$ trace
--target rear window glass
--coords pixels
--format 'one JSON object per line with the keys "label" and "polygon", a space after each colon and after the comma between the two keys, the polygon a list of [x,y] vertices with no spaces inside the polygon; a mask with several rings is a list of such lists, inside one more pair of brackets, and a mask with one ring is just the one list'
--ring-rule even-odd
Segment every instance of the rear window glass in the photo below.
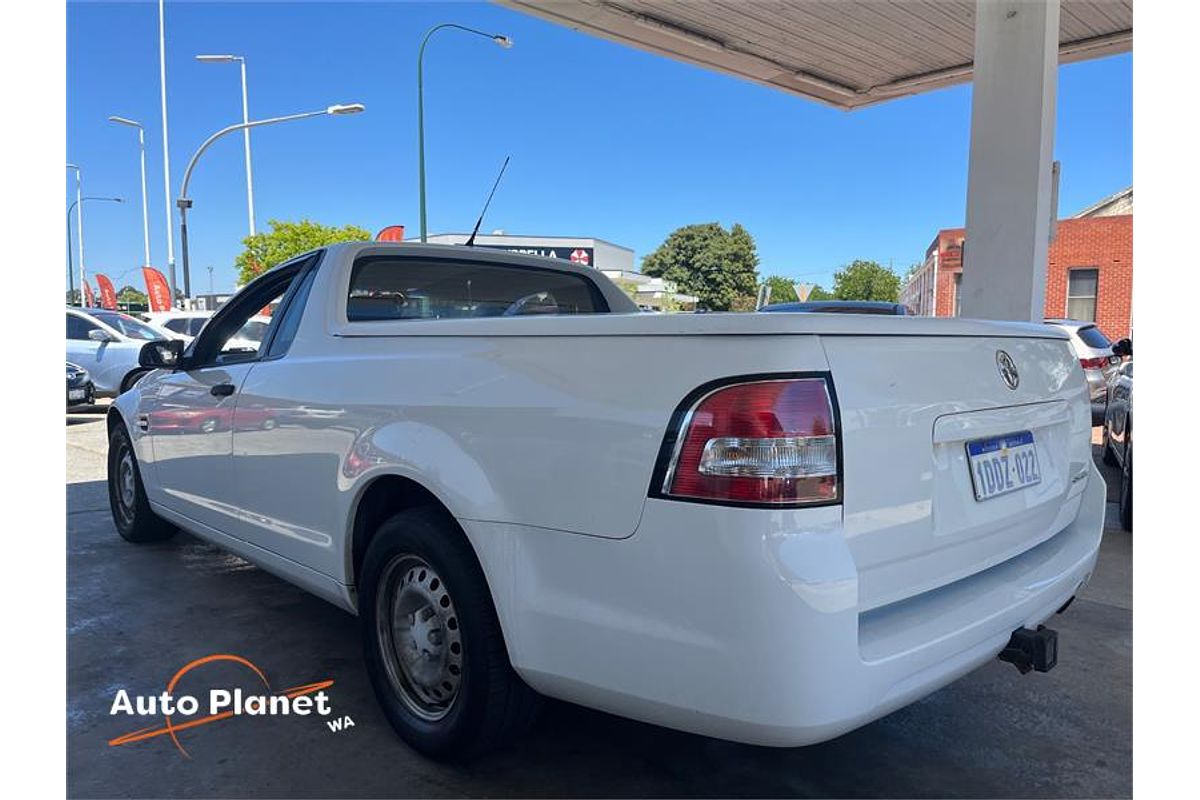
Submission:
{"label": "rear window glass", "polygon": [[1077,331],[1078,337],[1088,346],[1097,349],[1106,349],[1111,347],[1111,343],[1098,327],[1092,326],[1081,328]]}
{"label": "rear window glass", "polygon": [[581,276],[552,270],[496,264],[408,258],[378,257],[362,259],[354,265],[347,304],[347,319],[353,321],[519,316],[552,314],[584,314],[608,312],[608,307],[595,284]]}

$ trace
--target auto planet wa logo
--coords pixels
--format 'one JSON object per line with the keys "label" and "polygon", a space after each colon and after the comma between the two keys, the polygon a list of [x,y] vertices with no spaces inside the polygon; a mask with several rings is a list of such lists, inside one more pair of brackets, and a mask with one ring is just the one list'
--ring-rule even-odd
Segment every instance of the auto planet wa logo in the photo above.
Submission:
{"label": "auto planet wa logo", "polygon": [[[232,654],[213,654],[191,661],[174,674],[162,693],[155,695],[132,695],[124,688],[117,691],[110,708],[110,716],[126,715],[131,717],[163,715],[163,724],[140,728],[110,740],[108,746],[120,746],[168,735],[183,757],[191,757],[177,736],[179,732],[227,719],[244,716],[254,717],[275,716],[322,717],[331,732],[340,732],[355,725],[349,716],[332,718],[330,699],[326,691],[335,681],[328,679],[277,690],[272,690],[264,672],[248,659]],[[181,678],[197,669],[217,662],[233,663],[248,668],[264,687],[264,693],[248,693],[240,688],[210,688],[204,695],[174,694]]]}

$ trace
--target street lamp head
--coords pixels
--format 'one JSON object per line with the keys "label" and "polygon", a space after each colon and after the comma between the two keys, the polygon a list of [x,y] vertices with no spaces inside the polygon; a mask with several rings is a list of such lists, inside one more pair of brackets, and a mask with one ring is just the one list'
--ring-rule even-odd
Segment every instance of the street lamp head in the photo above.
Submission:
{"label": "street lamp head", "polygon": [[114,115],[108,117],[108,121],[133,127],[142,128],[141,124],[133,120]]}
{"label": "street lamp head", "polygon": [[243,60],[242,57],[228,54],[202,54],[195,56],[196,60],[207,63],[228,63]]}
{"label": "street lamp head", "polygon": [[326,110],[326,114],[334,115],[353,114],[365,111],[365,105],[358,103],[351,104],[338,104],[329,106]]}
{"label": "street lamp head", "polygon": [[514,43],[510,37],[498,34],[492,37],[495,42],[504,49],[511,49]]}

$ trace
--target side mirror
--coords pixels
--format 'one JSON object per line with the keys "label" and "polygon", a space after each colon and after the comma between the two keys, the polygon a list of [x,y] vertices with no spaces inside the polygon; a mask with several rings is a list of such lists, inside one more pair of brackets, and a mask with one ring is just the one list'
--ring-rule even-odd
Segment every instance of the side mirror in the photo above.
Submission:
{"label": "side mirror", "polygon": [[114,337],[102,329],[96,328],[88,330],[88,340],[104,343],[114,341]]}
{"label": "side mirror", "polygon": [[1119,340],[1113,345],[1112,350],[1115,355],[1123,357],[1132,357],[1132,343],[1130,338],[1124,338]]}
{"label": "side mirror", "polygon": [[184,342],[180,340],[156,340],[145,344],[139,352],[139,365],[146,368],[175,370],[181,367],[183,360]]}

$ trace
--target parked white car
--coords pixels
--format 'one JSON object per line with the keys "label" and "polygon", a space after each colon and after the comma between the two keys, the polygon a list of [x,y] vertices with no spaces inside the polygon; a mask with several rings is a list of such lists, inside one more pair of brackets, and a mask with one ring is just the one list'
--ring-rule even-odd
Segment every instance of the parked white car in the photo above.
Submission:
{"label": "parked white car", "polygon": [[189,342],[194,338],[213,315],[213,311],[196,311],[175,309],[170,311],[160,312],[147,312],[140,315],[147,324],[168,332],[174,336]]}
{"label": "parked white car", "polygon": [[97,396],[115,396],[131,387],[147,370],[139,365],[139,354],[145,342],[162,338],[162,334],[127,314],[103,309],[66,307],[66,360],[77,365],[90,374]]}
{"label": "parked white car", "polygon": [[[174,310],[166,312],[150,312],[144,315],[147,324],[167,331],[171,338],[179,338],[189,343],[203,328],[215,313],[211,311]],[[256,350],[261,343],[270,323],[270,316],[256,315],[246,322],[241,330],[227,345],[232,348],[251,349]]]}
{"label": "parked white car", "polygon": [[[1088,385],[1064,334],[1046,325],[884,316],[787,314],[645,315],[602,273],[562,261],[457,246],[345,242],[298,258],[256,279],[223,307],[186,350],[176,341],[147,347],[143,363],[157,367],[110,411],[109,492],[119,533],[133,543],[165,539],[178,525],[362,617],[368,670],[383,711],[405,741],[433,756],[478,751],[509,740],[530,720],[539,693],[667,727],[763,745],[796,746],[833,738],[930,693],[999,655],[1024,671],[1049,669],[1056,662],[1055,632],[1041,626],[1072,599],[1093,571],[1101,536],[1106,491],[1091,458]],[[283,299],[257,352],[226,349],[223,343],[277,296]]]}

